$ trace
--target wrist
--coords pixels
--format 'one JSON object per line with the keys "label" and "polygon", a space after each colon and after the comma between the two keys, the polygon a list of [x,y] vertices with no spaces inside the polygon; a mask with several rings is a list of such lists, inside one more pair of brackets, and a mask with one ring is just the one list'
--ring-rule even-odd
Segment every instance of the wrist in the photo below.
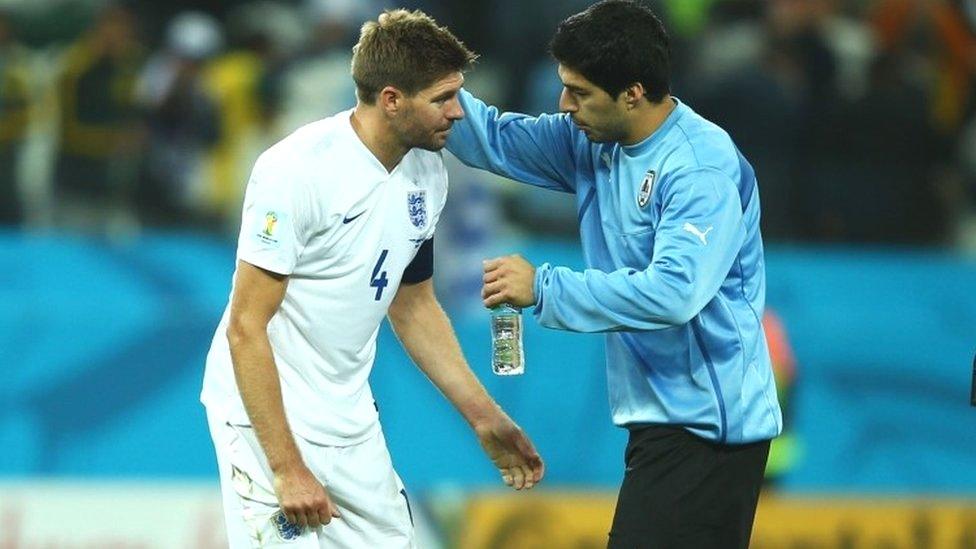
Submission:
{"label": "wrist", "polygon": [[290,461],[273,464],[269,463],[272,472],[275,477],[289,477],[300,471],[306,467],[303,461],[299,460],[294,461]]}
{"label": "wrist", "polygon": [[273,474],[277,476],[286,476],[307,467],[296,447],[295,447],[284,455],[268,455],[268,464]]}
{"label": "wrist", "polygon": [[476,429],[481,426],[492,423],[499,413],[501,409],[486,393],[479,398],[470,400],[463,406],[459,410],[462,415],[472,428]]}

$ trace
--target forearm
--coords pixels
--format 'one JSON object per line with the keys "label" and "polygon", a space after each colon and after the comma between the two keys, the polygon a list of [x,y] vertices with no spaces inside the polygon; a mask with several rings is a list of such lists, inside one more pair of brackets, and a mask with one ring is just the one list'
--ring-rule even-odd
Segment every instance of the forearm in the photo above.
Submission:
{"label": "forearm", "polygon": [[590,269],[579,273],[563,267],[541,266],[535,273],[534,292],[538,304],[535,313],[541,324],[548,327],[583,332],[595,332],[663,329],[688,323],[716,296],[734,265],[746,238],[742,209],[735,185],[726,175],[709,168],[702,168],[676,177],[662,186],[664,207],[653,235],[653,249],[647,258],[648,264],[644,269],[622,267],[612,272]]}
{"label": "forearm", "polygon": [[672,276],[656,272],[652,268],[642,272],[628,269],[607,273],[595,270],[576,272],[566,268],[543,265],[538,269],[535,284],[538,303],[534,314],[544,327],[579,332],[640,331],[665,329],[686,323],[697,313],[708,299],[695,288],[694,281],[675,281]]}
{"label": "forearm", "polygon": [[448,318],[435,298],[416,300],[410,307],[402,307],[396,311],[391,310],[390,321],[396,334],[410,357],[432,382],[459,411],[472,427],[488,416],[497,412],[498,408],[467,364]]}
{"label": "forearm", "polygon": [[244,406],[271,468],[275,473],[303,464],[302,459],[287,421],[284,409],[279,378],[270,343],[265,331],[245,333],[231,331],[228,335],[236,380]]}

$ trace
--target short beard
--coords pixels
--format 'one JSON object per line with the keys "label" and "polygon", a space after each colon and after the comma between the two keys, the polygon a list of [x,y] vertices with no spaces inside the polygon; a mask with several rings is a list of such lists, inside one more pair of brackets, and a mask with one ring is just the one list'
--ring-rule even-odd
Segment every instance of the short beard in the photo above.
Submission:
{"label": "short beard", "polygon": [[425,134],[426,135],[412,134],[408,132],[400,135],[401,142],[409,148],[417,148],[434,152],[441,150],[444,146],[434,142],[432,136]]}
{"label": "short beard", "polygon": [[616,124],[607,124],[600,127],[595,127],[588,124],[583,124],[591,130],[589,134],[584,133],[590,142],[603,144],[619,142],[625,138],[627,134],[624,122],[621,120]]}
{"label": "short beard", "polygon": [[600,144],[620,142],[625,136],[624,132],[610,131],[612,132],[604,131],[596,133],[590,127],[592,135],[585,135],[590,142]]}
{"label": "short beard", "polygon": [[445,147],[442,145],[431,143],[427,144],[419,144],[413,147],[425,150],[431,152],[438,152],[440,151]]}
{"label": "short beard", "polygon": [[394,124],[393,128],[397,135],[398,140],[408,149],[417,148],[433,152],[437,152],[443,149],[444,145],[433,141],[434,136],[413,125],[408,125]]}

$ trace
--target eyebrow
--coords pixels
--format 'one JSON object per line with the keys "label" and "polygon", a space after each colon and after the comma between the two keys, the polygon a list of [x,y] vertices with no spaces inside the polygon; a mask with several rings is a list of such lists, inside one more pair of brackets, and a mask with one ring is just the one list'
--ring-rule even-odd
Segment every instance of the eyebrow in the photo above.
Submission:
{"label": "eyebrow", "polygon": [[448,99],[453,96],[457,94],[457,90],[448,90],[437,95],[432,98],[432,101],[439,101]]}
{"label": "eyebrow", "polygon": [[578,86],[572,84],[564,83],[564,87],[565,87],[571,91],[578,93],[586,93],[586,90]]}

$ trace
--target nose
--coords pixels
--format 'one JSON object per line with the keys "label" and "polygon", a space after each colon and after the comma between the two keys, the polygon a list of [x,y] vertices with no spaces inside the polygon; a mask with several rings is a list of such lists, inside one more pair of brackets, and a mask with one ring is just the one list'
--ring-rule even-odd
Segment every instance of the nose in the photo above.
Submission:
{"label": "nose", "polygon": [[574,99],[566,88],[562,89],[559,99],[559,108],[561,112],[572,113],[577,111],[578,107]]}
{"label": "nose", "polygon": [[464,118],[465,114],[463,109],[461,106],[459,99],[456,97],[448,102],[447,109],[445,115],[448,119],[453,120],[458,120]]}

